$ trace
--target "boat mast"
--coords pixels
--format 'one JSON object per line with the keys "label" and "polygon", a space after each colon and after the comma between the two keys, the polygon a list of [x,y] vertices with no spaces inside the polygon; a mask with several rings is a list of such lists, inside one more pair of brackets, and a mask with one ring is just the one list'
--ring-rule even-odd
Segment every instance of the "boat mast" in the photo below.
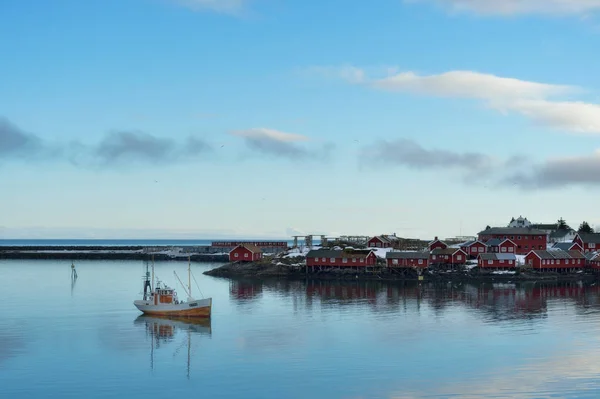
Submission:
{"label": "boat mast", "polygon": [[188,294],[190,298],[191,299],[192,299],[191,290],[191,257],[189,254],[188,259]]}
{"label": "boat mast", "polygon": [[152,286],[151,290],[154,291],[154,277],[155,279],[154,274],[154,255],[152,255]]}

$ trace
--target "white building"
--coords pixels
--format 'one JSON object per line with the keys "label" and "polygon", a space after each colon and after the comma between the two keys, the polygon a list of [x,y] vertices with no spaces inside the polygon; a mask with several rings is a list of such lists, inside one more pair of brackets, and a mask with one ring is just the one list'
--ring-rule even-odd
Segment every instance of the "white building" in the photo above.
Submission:
{"label": "white building", "polygon": [[523,218],[522,216],[518,216],[520,217],[516,219],[512,218],[511,222],[508,225],[508,227],[515,228],[531,227],[531,223],[527,218]]}

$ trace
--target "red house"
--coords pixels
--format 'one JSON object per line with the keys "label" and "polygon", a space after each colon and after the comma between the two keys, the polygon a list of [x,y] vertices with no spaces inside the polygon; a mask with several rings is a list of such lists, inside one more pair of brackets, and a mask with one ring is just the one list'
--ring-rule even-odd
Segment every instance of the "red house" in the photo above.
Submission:
{"label": "red house", "polygon": [[391,251],[386,253],[386,262],[388,267],[409,267],[427,268],[429,264],[429,252],[401,252]]}
{"label": "red house", "polygon": [[486,244],[485,244],[480,241],[476,240],[477,241],[469,241],[464,243],[460,245],[460,248],[469,255],[472,259],[477,258],[478,254],[487,252],[486,251]]}
{"label": "red house", "polygon": [[586,266],[587,266],[593,269],[600,270],[600,254],[598,253],[593,253],[589,252],[584,255],[586,259]]}
{"label": "red house", "polygon": [[574,237],[573,243],[579,244],[583,249],[583,253],[591,252],[595,252],[600,249],[600,233],[579,233]]}
{"label": "red house", "polygon": [[252,244],[243,243],[235,247],[229,254],[229,262],[251,262],[260,260],[263,256],[262,250],[256,246]]}
{"label": "red house", "polygon": [[505,239],[500,243],[498,247],[499,253],[504,253],[513,254],[517,252],[517,248],[518,248],[517,244],[512,241],[509,239]]}
{"label": "red house", "polygon": [[508,239],[517,245],[515,254],[525,255],[534,250],[546,250],[548,237],[546,231],[524,227],[493,227],[477,233],[479,240],[487,244],[491,239],[499,239],[501,242]]}
{"label": "red house", "polygon": [[377,257],[373,251],[369,250],[333,250],[319,249],[309,251],[306,256],[306,263],[308,267],[363,267],[376,265],[377,261]]}
{"label": "red house", "polygon": [[478,267],[485,269],[510,269],[516,267],[517,260],[515,254],[497,253],[483,253],[478,256]]}
{"label": "red house", "polygon": [[585,258],[581,252],[577,251],[572,251],[554,250],[550,251],[542,250],[532,250],[525,257],[525,264],[533,269],[544,270],[550,270],[554,271],[570,269],[582,269],[585,265]]}
{"label": "red house", "polygon": [[554,243],[551,249],[560,249],[565,251],[576,250],[582,253],[584,253],[583,247],[578,243],[576,242],[556,242],[558,243]]}
{"label": "red house", "polygon": [[376,236],[371,238],[367,243],[368,248],[369,247],[384,248],[393,248],[398,241],[397,237],[393,236],[395,235],[390,236],[386,235],[379,235],[381,236]]}
{"label": "red house", "polygon": [[430,252],[436,249],[447,249],[448,247],[448,245],[442,241],[439,240],[437,236],[436,236],[434,240],[431,242],[430,242],[428,247]]}
{"label": "red house", "polygon": [[443,249],[439,248],[431,251],[430,256],[430,265],[449,265],[451,266],[465,264],[468,256],[466,252],[459,248],[447,248]]}

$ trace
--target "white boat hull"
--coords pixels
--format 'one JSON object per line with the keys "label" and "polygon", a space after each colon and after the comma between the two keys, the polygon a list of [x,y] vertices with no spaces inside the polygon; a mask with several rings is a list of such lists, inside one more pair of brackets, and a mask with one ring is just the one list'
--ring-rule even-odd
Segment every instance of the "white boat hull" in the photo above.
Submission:
{"label": "white boat hull", "polygon": [[149,300],[135,300],[134,305],[142,312],[149,315],[183,317],[211,317],[212,298],[204,298],[176,304],[155,304]]}

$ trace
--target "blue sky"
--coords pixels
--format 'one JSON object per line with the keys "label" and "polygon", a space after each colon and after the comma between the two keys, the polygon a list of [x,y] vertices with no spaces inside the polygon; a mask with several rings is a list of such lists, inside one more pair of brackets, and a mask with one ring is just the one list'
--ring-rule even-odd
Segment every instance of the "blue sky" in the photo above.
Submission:
{"label": "blue sky", "polygon": [[4,0],[0,5],[0,176],[0,238],[45,237],[51,238],[176,237],[211,238],[230,236],[284,237],[292,233],[363,234],[392,233],[420,238],[474,234],[487,225],[503,225],[520,214],[535,222],[550,222],[562,217],[573,226],[584,220],[600,227],[600,218],[595,212],[600,181],[600,55],[600,0],[514,0],[498,2],[479,0],[382,0],[375,5],[348,1],[304,2],[277,0],[128,0],[78,1]]}

